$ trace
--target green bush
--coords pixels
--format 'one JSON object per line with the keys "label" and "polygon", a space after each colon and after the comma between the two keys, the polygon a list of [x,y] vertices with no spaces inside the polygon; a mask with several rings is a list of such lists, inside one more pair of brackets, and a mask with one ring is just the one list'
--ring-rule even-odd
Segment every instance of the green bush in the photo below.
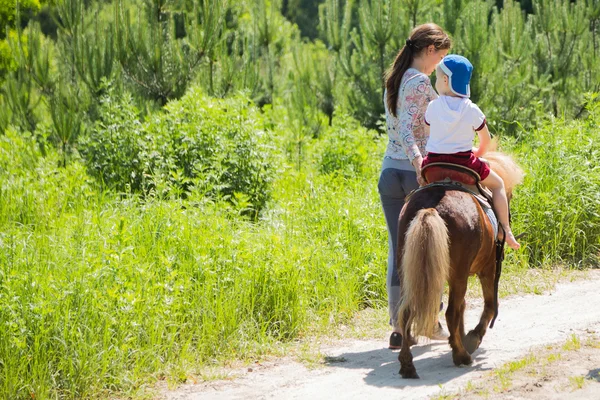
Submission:
{"label": "green bush", "polygon": [[361,127],[356,121],[349,117],[338,114],[334,120],[334,125],[328,129],[323,136],[323,140],[318,145],[320,153],[318,157],[319,171],[324,174],[335,173],[347,177],[359,176],[364,174],[374,162],[379,162],[377,143],[378,136],[376,132]]}
{"label": "green bush", "polygon": [[79,147],[91,174],[109,187],[122,191],[143,192],[153,191],[160,196],[169,195],[184,196],[192,190],[200,191],[204,195],[214,198],[224,198],[236,203],[243,203],[247,214],[255,214],[263,208],[268,200],[273,172],[271,150],[268,146],[269,133],[262,129],[262,115],[243,97],[221,100],[210,99],[200,92],[193,89],[180,100],[169,103],[162,113],[154,114],[147,123],[142,123],[129,95],[118,96],[110,89],[102,101],[99,120],[92,131],[81,142]]}
{"label": "green bush", "polygon": [[165,108],[165,112],[152,119],[147,126],[147,137],[150,142],[148,157],[152,172],[165,174],[170,181],[186,191],[193,187],[212,197],[222,197],[235,201],[243,200],[254,213],[262,209],[269,197],[271,181],[273,176],[272,159],[268,154],[273,152],[268,145],[270,133],[264,130],[262,116],[249,100],[241,96],[224,100],[211,99],[197,90],[190,90],[182,99],[168,104]]}
{"label": "green bush", "polygon": [[145,136],[144,127],[140,121],[138,111],[135,107],[131,97],[127,94],[120,96],[115,95],[114,90],[109,89],[108,93],[102,98],[99,110],[99,117],[90,133],[80,141],[79,149],[86,162],[90,175],[98,179],[106,185],[120,191],[139,191],[143,189],[144,168],[142,148],[144,144]]}

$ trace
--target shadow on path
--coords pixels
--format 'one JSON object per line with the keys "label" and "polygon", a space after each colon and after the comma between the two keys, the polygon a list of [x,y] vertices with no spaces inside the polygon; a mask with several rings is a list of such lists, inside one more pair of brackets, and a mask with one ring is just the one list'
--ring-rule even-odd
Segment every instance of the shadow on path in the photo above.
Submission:
{"label": "shadow on path", "polygon": [[600,383],[600,368],[596,368],[598,369],[590,370],[589,372],[586,376],[586,379],[594,380]]}
{"label": "shadow on path", "polygon": [[347,352],[334,357],[325,357],[326,365],[333,368],[356,369],[370,370],[364,378],[366,384],[377,387],[395,387],[402,388],[406,387],[437,386],[448,382],[465,374],[475,371],[484,371],[492,369],[483,367],[481,361],[486,360],[485,349],[480,348],[474,354],[474,363],[470,366],[456,367],[453,363],[450,349],[447,343],[429,343],[414,346],[411,350],[414,358],[414,364],[421,379],[403,379],[399,374],[400,364],[398,360],[399,351],[394,351],[384,348],[359,352]]}

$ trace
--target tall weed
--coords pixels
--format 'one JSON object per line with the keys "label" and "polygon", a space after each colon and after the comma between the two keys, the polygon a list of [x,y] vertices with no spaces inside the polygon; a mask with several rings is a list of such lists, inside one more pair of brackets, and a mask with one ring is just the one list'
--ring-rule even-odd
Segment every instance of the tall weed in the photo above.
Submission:
{"label": "tall weed", "polygon": [[515,229],[528,235],[524,239],[529,264],[535,266],[546,265],[561,262],[577,265],[597,265],[600,246],[600,143],[600,134],[598,114],[590,109],[592,113],[587,120],[567,122],[557,119],[549,120],[532,133],[522,135],[520,143],[512,146],[518,156],[519,162],[527,172],[524,183],[518,190],[512,205]]}

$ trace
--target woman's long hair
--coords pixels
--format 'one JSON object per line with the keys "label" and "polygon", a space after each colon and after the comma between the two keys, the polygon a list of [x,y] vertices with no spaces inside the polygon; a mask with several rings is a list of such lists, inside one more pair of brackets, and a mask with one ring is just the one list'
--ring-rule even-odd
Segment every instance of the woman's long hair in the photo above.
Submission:
{"label": "woman's long hair", "polygon": [[450,39],[441,27],[433,23],[428,23],[416,27],[411,33],[409,38],[406,43],[397,55],[392,65],[386,73],[386,86],[387,92],[386,101],[389,112],[396,116],[396,107],[399,93],[398,93],[402,78],[407,69],[410,67],[415,57],[425,49],[434,44],[435,50],[449,49],[451,45]]}

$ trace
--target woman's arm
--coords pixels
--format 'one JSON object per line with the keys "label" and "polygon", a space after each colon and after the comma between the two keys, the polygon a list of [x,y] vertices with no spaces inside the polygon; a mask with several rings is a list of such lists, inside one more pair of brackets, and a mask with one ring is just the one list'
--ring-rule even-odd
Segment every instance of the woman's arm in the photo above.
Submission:
{"label": "woman's arm", "polygon": [[417,177],[420,178],[420,171],[423,157],[415,139],[414,128],[420,125],[424,124],[424,115],[428,105],[432,99],[427,89],[430,84],[424,77],[417,76],[406,83],[403,94],[404,96],[397,110],[397,121],[398,125],[397,129],[400,139],[400,143],[417,173]]}

